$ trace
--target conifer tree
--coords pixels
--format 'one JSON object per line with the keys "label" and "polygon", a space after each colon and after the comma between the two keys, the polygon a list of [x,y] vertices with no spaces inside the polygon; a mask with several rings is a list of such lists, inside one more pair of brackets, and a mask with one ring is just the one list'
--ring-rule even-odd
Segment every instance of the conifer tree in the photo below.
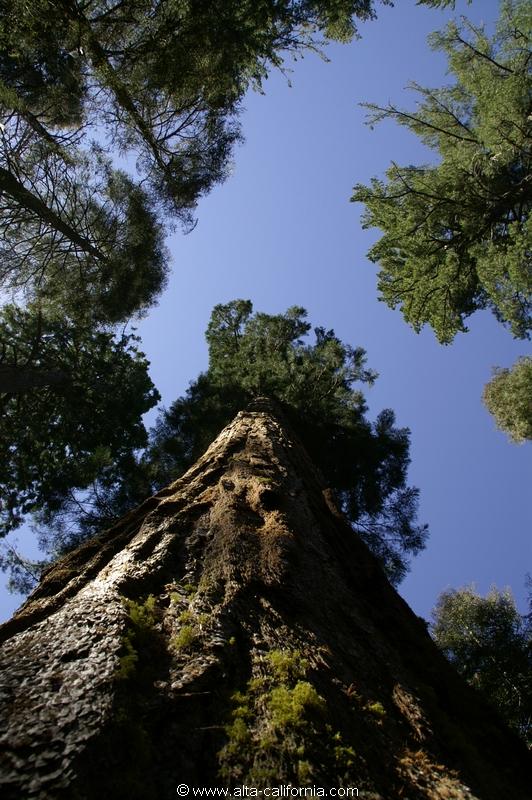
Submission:
{"label": "conifer tree", "polygon": [[163,229],[157,218],[155,206],[147,193],[123,172],[112,168],[110,160],[95,146],[89,154],[71,145],[66,149],[47,142],[15,113],[7,115],[0,137],[0,225],[3,230],[0,246],[0,284],[4,292],[23,300],[45,304],[49,314],[53,307],[59,315],[82,316],[95,322],[116,322],[145,311],[153,303],[165,284],[168,261],[163,242]]}
{"label": "conifer tree", "polygon": [[385,181],[374,179],[370,186],[356,185],[353,200],[365,203],[364,226],[379,228],[383,234],[368,254],[380,266],[379,287],[383,300],[392,308],[400,306],[405,320],[417,330],[429,323],[442,343],[449,343],[457,332],[467,330],[465,320],[478,309],[489,309],[518,338],[528,338],[531,325],[532,282],[530,210],[532,199],[530,139],[532,135],[530,61],[531,10],[526,0],[502,3],[497,30],[493,37],[464,19],[461,24],[451,23],[446,30],[431,37],[432,47],[445,53],[454,83],[438,90],[411,84],[420,99],[416,111],[403,110],[392,104],[384,107],[368,103],[372,123],[384,119],[393,119],[417,135],[435,154],[435,164],[402,166],[392,163]]}
{"label": "conifer tree", "polygon": [[0,536],[20,525],[25,515],[43,508],[56,509],[76,491],[86,488],[106,464],[118,464],[125,455],[146,444],[146,433],[141,416],[156,403],[159,397],[147,373],[148,362],[137,348],[137,339],[131,334],[116,335],[111,331],[86,328],[67,320],[48,319],[36,308],[21,309],[11,306],[3,309],[0,316],[0,339],[3,343],[0,366]]}
{"label": "conifer tree", "polygon": [[[209,0],[149,2],[134,0],[116,3],[99,0],[81,4],[73,0],[40,0],[29,5],[21,0],[4,0],[0,40],[5,54],[0,58],[0,76],[7,92],[15,92],[19,109],[23,108],[44,127],[103,125],[112,143],[123,151],[134,151],[139,170],[167,210],[189,226],[197,199],[226,176],[231,151],[240,134],[236,117],[239,102],[250,85],[260,87],[270,68],[281,66],[285,55],[319,47],[320,36],[347,41],[355,32],[354,20],[374,17],[373,0],[259,0]],[[44,31],[39,20],[46,19]]]}
{"label": "conifer tree", "polygon": [[280,403],[323,474],[325,482],[357,532],[381,561],[390,579],[397,584],[408,571],[408,558],[423,549],[428,526],[416,524],[419,489],[406,485],[409,460],[409,429],[396,428],[394,413],[388,409],[380,413],[373,424],[366,418],[367,404],[358,385],[371,384],[377,375],[366,367],[364,350],[341,343],[332,330],[316,327],[312,344],[306,340],[311,328],[303,308],[293,307],[283,314],[254,313],[251,301],[238,300],[214,307],[206,334],[209,347],[209,369],[192,382],[186,394],[160,413],[146,451],[103,466],[89,492],[64,497],[59,507],[46,506],[38,513],[43,547],[54,556],[103,529],[154,492],[178,477],[202,454],[226,423],[255,397],[266,395]]}

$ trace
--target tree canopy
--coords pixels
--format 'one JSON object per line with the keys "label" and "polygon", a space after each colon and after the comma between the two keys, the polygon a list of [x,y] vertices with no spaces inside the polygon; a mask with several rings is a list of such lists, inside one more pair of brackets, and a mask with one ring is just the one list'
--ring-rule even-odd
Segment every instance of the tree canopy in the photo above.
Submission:
{"label": "tree canopy", "polygon": [[102,529],[153,492],[180,476],[202,453],[226,424],[256,396],[267,395],[279,401],[353,526],[379,558],[392,581],[398,582],[408,570],[408,557],[423,549],[428,526],[416,524],[418,489],[407,486],[406,476],[409,459],[409,430],[396,427],[393,412],[385,409],[373,423],[366,418],[367,405],[357,384],[371,384],[377,375],[366,367],[364,350],[341,343],[332,330],[316,327],[312,344],[305,339],[311,331],[304,308],[294,307],[282,314],[253,313],[251,301],[237,300],[214,308],[206,333],[209,349],[209,366],[167,410],[162,411],[150,435],[149,447],[139,457],[131,456],[101,469],[92,491],[81,498],[66,498],[59,509],[41,516],[44,544],[52,552]]}
{"label": "tree canopy", "polygon": [[440,341],[448,344],[457,332],[467,330],[465,320],[478,309],[490,309],[515,337],[528,338],[531,325],[532,281],[530,208],[532,201],[531,164],[530,39],[532,12],[526,0],[504,1],[496,33],[491,37],[464,19],[461,24],[451,23],[445,31],[432,35],[431,45],[447,55],[449,71],[456,82],[439,90],[411,84],[419,99],[416,111],[406,111],[391,105],[383,107],[368,103],[372,122],[392,118],[413,132],[435,155],[435,164],[402,166],[392,163],[385,181],[374,179],[370,186],[356,185],[353,200],[365,203],[364,227],[377,227],[384,233],[369,252],[370,259],[380,265],[379,287],[383,301],[393,308],[400,305],[405,320],[418,330],[425,324],[431,325]]}
{"label": "tree canopy", "polygon": [[[0,224],[4,232],[1,251],[0,289],[11,292],[11,299],[48,302],[70,315],[83,311],[97,321],[115,322],[148,309],[163,289],[169,264],[162,243],[161,215],[175,217],[190,229],[198,199],[228,175],[234,144],[240,140],[239,102],[250,85],[260,89],[271,67],[282,68],[285,56],[319,48],[321,39],[347,40],[355,34],[355,20],[374,17],[374,0],[192,0],[141,0],[37,1],[2,0],[0,20]],[[134,157],[139,180],[114,168],[103,152]]]}
{"label": "tree canopy", "polygon": [[168,262],[163,242],[163,227],[158,221],[154,205],[147,193],[122,171],[114,169],[100,150],[94,148],[86,154],[69,147],[68,156],[44,142],[12,115],[5,125],[0,137],[0,167],[0,225],[4,231],[0,245],[0,284],[3,290],[22,303],[30,301],[46,305],[47,311],[100,323],[114,323],[140,313],[153,304],[165,284]]}
{"label": "tree canopy", "polygon": [[118,464],[125,455],[146,444],[146,432],[140,417],[160,399],[147,373],[148,362],[137,349],[135,336],[101,330],[83,329],[77,324],[44,317],[37,309],[8,306],[0,312],[0,340],[4,343],[0,369],[0,456],[0,536],[21,524],[25,514],[45,509],[56,509],[77,490],[84,490],[107,462]]}
{"label": "tree canopy", "polygon": [[510,591],[500,591],[494,588],[483,598],[472,587],[442,592],[433,615],[432,634],[437,644],[466,680],[484,694],[485,698],[496,707],[509,724],[532,746],[532,606],[528,615],[520,616]]}
{"label": "tree canopy", "polygon": [[493,379],[485,386],[483,396],[484,404],[493,416],[498,427],[507,434],[511,441],[519,444],[532,439],[532,357],[525,356],[518,359],[512,368],[495,368]]}
{"label": "tree canopy", "polygon": [[0,76],[5,91],[15,96],[15,109],[50,138],[57,138],[56,128],[102,124],[115,147],[136,153],[138,169],[165,208],[188,225],[197,199],[225,176],[233,144],[238,140],[237,105],[250,84],[260,87],[271,66],[282,66],[284,55],[318,47],[320,37],[347,40],[355,33],[354,20],[374,17],[373,0],[190,0],[128,0],[121,2],[94,0],[81,4],[71,0],[38,0],[30,5],[22,0],[2,0]]}

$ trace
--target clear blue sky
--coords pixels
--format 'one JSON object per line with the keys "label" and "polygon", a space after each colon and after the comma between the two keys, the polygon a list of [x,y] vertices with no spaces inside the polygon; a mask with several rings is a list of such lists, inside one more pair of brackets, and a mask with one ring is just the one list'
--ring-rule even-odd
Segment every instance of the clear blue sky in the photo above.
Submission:
{"label": "clear blue sky", "polygon": [[[377,234],[362,231],[359,222],[361,207],[348,202],[354,184],[382,174],[392,159],[400,163],[420,163],[429,157],[413,136],[389,122],[372,131],[364,125],[364,112],[357,104],[363,101],[412,105],[415,97],[403,89],[410,80],[435,87],[446,81],[444,58],[426,47],[426,35],[460,13],[491,24],[498,14],[495,0],[474,0],[471,6],[459,1],[455,12],[416,7],[414,0],[399,0],[395,8],[379,7],[377,20],[361,26],[362,40],[329,48],[330,64],[310,55],[293,65],[292,89],[280,74],[273,74],[265,84],[266,95],[250,94],[246,99],[242,125],[246,141],[236,152],[233,175],[199,204],[197,228],[187,236],[176,234],[169,240],[173,262],[172,280],[158,307],[139,326],[154,381],[168,406],[208,363],[203,334],[213,305],[239,297],[252,299],[256,310],[277,313],[296,303],[307,308],[311,323],[333,328],[344,341],[367,348],[368,364],[381,375],[367,394],[371,416],[388,406],[396,411],[398,423],[412,431],[410,482],[421,489],[420,519],[430,524],[431,534],[426,551],[413,561],[411,573],[399,590],[417,613],[428,618],[441,590],[473,583],[484,594],[492,584],[510,586],[525,611],[524,573],[532,570],[531,445],[518,447],[507,442],[481,404],[481,393],[494,365],[508,366],[528,350],[527,343],[517,342],[486,312],[473,317],[469,332],[447,348],[437,344],[430,329],[415,335],[399,314],[377,301],[376,268],[364,256]],[[0,616],[7,617],[22,599],[1,593]],[[29,533],[19,534],[21,545]]]}

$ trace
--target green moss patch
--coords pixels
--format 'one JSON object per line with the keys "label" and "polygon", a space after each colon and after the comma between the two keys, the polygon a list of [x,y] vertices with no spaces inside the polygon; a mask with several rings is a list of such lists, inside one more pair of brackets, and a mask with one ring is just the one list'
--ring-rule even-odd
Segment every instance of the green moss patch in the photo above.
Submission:
{"label": "green moss patch", "polygon": [[128,614],[128,624],[122,640],[122,651],[119,657],[119,666],[114,677],[120,680],[132,679],[135,675],[139,666],[139,652],[144,652],[152,646],[154,634],[156,601],[154,595],[150,595],[142,602],[127,599],[123,600]]}
{"label": "green moss patch", "polygon": [[231,718],[225,729],[227,741],[218,755],[220,766],[220,777],[230,786],[240,783],[255,785],[275,785],[292,781],[298,785],[306,785],[325,776],[337,786],[349,778],[349,768],[355,765],[356,753],[352,748],[345,745],[340,734],[335,733],[330,723],[326,701],[308,679],[309,665],[298,650],[273,650],[255,661],[253,677],[248,681],[244,690],[235,692],[232,697]]}

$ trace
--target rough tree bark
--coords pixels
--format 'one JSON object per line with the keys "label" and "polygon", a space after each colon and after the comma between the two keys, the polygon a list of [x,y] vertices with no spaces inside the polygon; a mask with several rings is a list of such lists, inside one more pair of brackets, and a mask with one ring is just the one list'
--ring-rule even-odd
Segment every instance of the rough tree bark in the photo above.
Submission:
{"label": "rough tree bark", "polygon": [[201,458],[183,477],[53,567],[27,602],[2,629],[0,706],[2,797],[81,800],[100,798],[173,798],[178,784],[201,786],[276,786],[280,783],[318,787],[351,786],[365,799],[525,800],[530,797],[529,757],[524,746],[457,676],[432,643],[423,624],[388,583],[379,566],[332,503],[309,459],[277,412],[265,401],[238,415]]}

